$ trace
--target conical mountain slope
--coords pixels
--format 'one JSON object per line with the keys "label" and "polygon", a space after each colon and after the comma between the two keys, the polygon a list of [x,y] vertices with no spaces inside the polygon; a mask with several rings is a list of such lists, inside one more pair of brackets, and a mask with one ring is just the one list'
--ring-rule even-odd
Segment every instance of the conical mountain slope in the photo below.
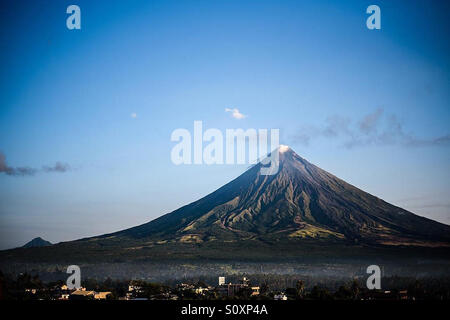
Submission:
{"label": "conical mountain slope", "polygon": [[40,237],[37,237],[28,242],[22,247],[24,248],[41,247],[47,246],[51,246],[53,244],[50,242],[45,240]]}
{"label": "conical mountain slope", "polygon": [[308,239],[389,244],[425,244],[450,242],[450,226],[427,219],[390,204],[357,188],[310,163],[296,154],[292,149],[286,147],[284,152],[280,152],[280,167],[277,174],[270,176],[260,175],[261,164],[257,164],[237,178],[214,192],[201,199],[143,225],[103,236],[108,237],[147,238],[156,240],[190,242],[201,242],[217,240],[263,239],[282,239],[297,240]]}

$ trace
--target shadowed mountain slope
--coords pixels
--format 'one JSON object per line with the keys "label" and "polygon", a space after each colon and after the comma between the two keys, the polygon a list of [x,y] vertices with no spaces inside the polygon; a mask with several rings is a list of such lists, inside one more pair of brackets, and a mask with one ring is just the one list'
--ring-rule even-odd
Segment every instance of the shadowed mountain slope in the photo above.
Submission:
{"label": "shadowed mountain slope", "polygon": [[280,152],[280,169],[275,175],[260,175],[261,164],[257,164],[234,180],[201,199],[145,224],[108,235],[102,237],[148,238],[165,241],[198,242],[217,240],[262,239],[314,239],[389,244],[424,244],[450,242],[450,227],[426,218],[422,217],[390,204],[351,185],[303,159],[290,148],[286,148],[284,152]]}
{"label": "shadowed mountain slope", "polygon": [[361,257],[372,261],[383,256],[396,260],[416,257],[416,262],[429,257],[448,260],[450,252],[450,226],[422,217],[390,204],[353,186],[310,163],[288,148],[284,148],[280,155],[279,171],[273,175],[260,175],[261,163],[257,164],[232,181],[207,196],[147,223],[117,232],[89,238],[55,244],[48,247],[6,250],[0,252],[0,265],[10,266],[11,262],[60,263],[141,262],[207,260],[247,261],[251,260],[278,261],[289,259],[323,259],[327,260]]}

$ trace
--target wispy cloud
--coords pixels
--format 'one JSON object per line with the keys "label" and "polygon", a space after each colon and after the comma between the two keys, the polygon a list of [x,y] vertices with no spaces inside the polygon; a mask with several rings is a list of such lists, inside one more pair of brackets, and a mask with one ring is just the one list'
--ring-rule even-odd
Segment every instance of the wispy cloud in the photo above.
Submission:
{"label": "wispy cloud", "polygon": [[0,173],[3,173],[7,175],[14,176],[30,176],[34,175],[39,172],[55,172],[62,173],[71,170],[71,168],[68,164],[57,162],[52,166],[44,166],[40,169],[28,167],[13,167],[9,166],[6,162],[6,158],[4,154],[0,152]]}
{"label": "wispy cloud", "polygon": [[134,112],[130,114],[130,117],[134,119],[137,118],[137,113]]}
{"label": "wispy cloud", "polygon": [[421,138],[405,131],[402,124],[395,115],[391,115],[385,114],[384,110],[380,108],[356,121],[348,117],[337,115],[331,116],[327,118],[323,126],[304,126],[293,138],[294,141],[308,146],[314,140],[320,138],[334,139],[343,141],[343,146],[347,148],[352,148],[371,145],[383,146],[384,145],[402,145],[411,147],[436,146],[450,145],[450,134],[428,138]]}
{"label": "wispy cloud", "polygon": [[447,200],[448,196],[448,192],[441,192],[443,193],[436,192],[438,193],[426,194],[418,196],[411,196],[406,198],[398,199],[399,202],[404,203],[408,206],[412,208],[441,208],[450,209],[450,201]]}
{"label": "wispy cloud", "polygon": [[51,166],[45,166],[43,167],[43,171],[48,172],[57,172],[61,173],[69,171],[72,168],[66,163],[56,162],[55,165]]}
{"label": "wispy cloud", "polygon": [[0,173],[4,173],[8,175],[14,176],[18,176],[33,175],[35,174],[37,170],[29,167],[11,167],[7,165],[5,155],[2,153],[0,153]]}
{"label": "wispy cloud", "polygon": [[243,114],[238,110],[240,109],[234,108],[225,108],[225,112],[230,112],[233,118],[238,119],[238,120],[242,119],[246,117],[247,116]]}
{"label": "wispy cloud", "polygon": [[418,208],[441,208],[450,209],[450,203],[429,203],[425,204],[412,205],[409,207]]}

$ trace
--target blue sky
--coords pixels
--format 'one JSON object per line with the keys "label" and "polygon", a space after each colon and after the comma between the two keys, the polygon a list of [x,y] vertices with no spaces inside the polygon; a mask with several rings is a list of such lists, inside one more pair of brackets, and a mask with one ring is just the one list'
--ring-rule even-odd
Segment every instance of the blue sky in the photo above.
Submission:
{"label": "blue sky", "polygon": [[[111,232],[146,222],[207,194],[246,170],[246,165],[176,166],[170,160],[172,130],[179,128],[193,129],[193,120],[202,120],[205,128],[280,128],[282,143],[290,145],[296,152],[313,163],[362,189],[418,214],[450,224],[450,81],[450,47],[448,5],[440,1],[184,1],[7,1],[0,4],[0,149],[9,168],[25,167],[39,169],[34,175],[21,176],[0,172],[0,249],[18,246],[37,236],[56,242]],[[381,9],[381,30],[367,30],[365,8],[376,3]],[[67,30],[66,9],[72,3],[81,7],[81,30]],[[225,112],[225,108],[237,108],[248,117],[238,120]],[[67,170],[55,170],[57,161],[67,165]]]}

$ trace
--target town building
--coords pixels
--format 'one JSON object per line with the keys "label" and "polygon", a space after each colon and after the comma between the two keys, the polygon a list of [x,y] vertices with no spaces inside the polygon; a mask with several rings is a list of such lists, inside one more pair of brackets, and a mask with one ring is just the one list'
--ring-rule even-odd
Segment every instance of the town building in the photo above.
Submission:
{"label": "town building", "polygon": [[70,295],[69,299],[72,300],[93,300],[95,297],[95,291],[79,290],[73,291]]}
{"label": "town building", "polygon": [[99,293],[95,293],[94,298],[94,299],[99,300],[104,300],[111,299],[112,297],[112,292],[97,292]]}
{"label": "town building", "polygon": [[278,294],[274,295],[274,300],[287,300],[287,296],[283,293]]}

